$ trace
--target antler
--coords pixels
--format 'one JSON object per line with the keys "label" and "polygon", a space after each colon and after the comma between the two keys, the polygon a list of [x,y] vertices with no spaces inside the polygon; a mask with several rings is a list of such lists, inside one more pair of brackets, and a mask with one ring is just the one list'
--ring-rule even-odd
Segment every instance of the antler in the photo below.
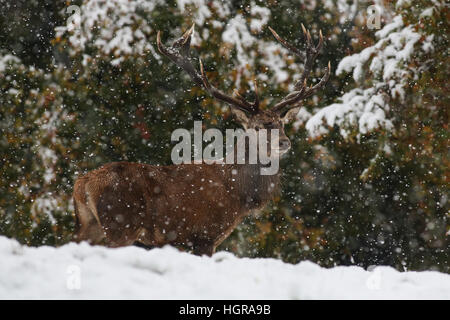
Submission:
{"label": "antler", "polygon": [[174,62],[178,66],[187,72],[191,78],[198,86],[202,87],[215,98],[229,104],[233,107],[237,108],[245,112],[255,114],[258,112],[259,106],[259,99],[256,92],[256,97],[255,102],[251,103],[247,102],[243,97],[236,92],[238,99],[227,95],[218,89],[211,85],[205,73],[202,61],[200,59],[200,74],[193,65],[192,62],[189,51],[191,39],[194,29],[194,24],[190,29],[185,32],[179,39],[175,41],[171,47],[166,47],[162,45],[159,30],[157,34],[157,45],[160,52]]}
{"label": "antler", "polygon": [[[280,113],[286,108],[288,110],[297,107],[299,102],[310,96],[316,91],[325,85],[330,75],[331,66],[329,62],[324,75],[317,85],[307,88],[307,80],[312,68],[314,62],[323,44],[323,36],[321,30],[319,34],[320,36],[317,46],[313,44],[310,33],[302,24],[302,29],[306,39],[306,60],[304,66],[304,70],[300,78],[295,85],[295,90],[286,96],[279,102],[273,106],[273,110]],[[269,27],[270,31],[279,42],[292,53],[297,56],[303,57],[301,51],[291,45],[284,39],[279,36],[273,29]]]}

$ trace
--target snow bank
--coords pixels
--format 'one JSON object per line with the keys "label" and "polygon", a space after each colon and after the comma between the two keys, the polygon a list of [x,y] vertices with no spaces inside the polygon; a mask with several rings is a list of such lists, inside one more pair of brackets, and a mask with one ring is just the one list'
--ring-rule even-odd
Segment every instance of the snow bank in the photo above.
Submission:
{"label": "snow bank", "polygon": [[0,237],[0,299],[22,298],[67,299],[114,299],[119,298],[158,299],[372,299],[450,299],[450,275],[434,272],[399,272],[389,267],[377,267],[371,273],[359,267],[337,267],[330,269],[322,268],[310,262],[302,262],[296,265],[286,264],[276,259],[240,259],[227,252],[219,252],[211,258],[194,256],[169,247],[147,251],[136,247],[113,249],[72,243],[59,248],[47,247],[34,248],[22,246],[14,240]]}

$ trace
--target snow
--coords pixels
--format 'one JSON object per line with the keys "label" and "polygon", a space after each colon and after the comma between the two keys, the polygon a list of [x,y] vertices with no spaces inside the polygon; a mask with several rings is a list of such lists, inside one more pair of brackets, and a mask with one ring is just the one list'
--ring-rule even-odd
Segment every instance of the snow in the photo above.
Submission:
{"label": "snow", "polygon": [[[130,54],[142,54],[147,51],[155,53],[154,49],[148,42],[146,37],[151,33],[152,29],[149,24],[137,14],[137,11],[142,10],[146,12],[150,12],[159,4],[164,2],[159,0],[148,1],[140,0],[131,1],[125,0],[91,0],[85,2],[78,13],[73,15],[74,19],[68,19],[66,26],[60,26],[55,28],[57,38],[62,36],[66,33],[70,34],[69,41],[71,45],[71,53],[74,54],[78,51],[84,51],[87,46],[91,45],[106,55],[113,55],[117,57]],[[140,27],[134,32],[131,26],[136,22]],[[73,27],[72,21],[79,21],[76,28]]]}
{"label": "snow", "polygon": [[403,20],[401,16],[396,16],[393,20],[393,22],[387,25],[382,29],[381,30],[376,32],[376,36],[381,39],[386,37],[389,33],[403,26]]}
{"label": "snow", "polygon": [[[263,30],[263,26],[268,22],[270,12],[262,11],[261,8],[256,6],[256,10],[252,10],[252,14],[260,15],[262,19],[252,19],[250,23],[250,31],[243,15],[239,14],[229,20],[222,35],[222,40],[226,43],[234,45],[236,49],[238,65],[247,78],[254,77],[252,68],[245,68],[245,66],[255,66],[258,56],[261,64],[266,66],[268,69],[273,71],[275,80],[278,84],[288,79],[287,66],[286,61],[281,57],[286,56],[290,53],[277,42],[273,40],[267,41],[263,41],[252,35],[251,31]],[[255,76],[262,81],[267,81],[266,76],[262,72]],[[260,48],[256,51],[252,49],[256,44]],[[239,87],[239,78],[236,82],[236,87]],[[299,69],[295,63],[291,67]]]}
{"label": "snow", "polygon": [[[353,72],[353,78],[359,88],[352,89],[342,95],[337,102],[319,110],[306,119],[303,111],[303,118],[299,117],[294,126],[298,127],[304,125],[312,138],[317,138],[328,133],[331,127],[338,126],[341,135],[346,139],[356,128],[358,140],[362,136],[380,128],[390,131],[394,128],[390,114],[389,100],[397,98],[404,102],[405,96],[405,87],[409,86],[409,75],[417,74],[417,70],[407,64],[415,55],[425,53],[433,50],[432,42],[433,37],[429,36],[424,39],[419,49],[416,44],[420,42],[422,35],[419,31],[415,31],[415,25],[404,26],[402,15],[397,15],[391,22],[375,33],[379,40],[372,46],[367,47],[360,52],[343,58],[336,69],[336,75]],[[364,89],[364,85],[368,77],[364,72],[365,64],[369,64],[369,69],[373,74],[373,80],[368,83],[368,87]]]}
{"label": "snow", "polygon": [[188,11],[187,7],[189,6],[193,6],[196,8],[195,15],[195,24],[199,25],[203,25],[207,19],[211,17],[212,14],[208,7],[207,1],[205,0],[177,0],[177,7],[183,12]]}
{"label": "snow", "polygon": [[[362,89],[356,88],[343,95],[341,98],[342,102],[333,104],[321,109],[307,120],[305,127],[311,137],[315,137],[328,133],[328,127],[337,126],[341,128],[340,132],[343,137],[347,137],[351,130],[344,129],[347,127],[357,126],[361,134],[367,133],[379,127],[384,127],[390,129],[393,127],[392,122],[388,119],[386,119],[384,110],[389,108],[386,104],[386,99],[383,93],[377,93],[374,88]],[[305,118],[297,121],[305,122]]]}
{"label": "snow", "polygon": [[257,19],[255,18],[251,20],[250,29],[254,32],[260,32],[262,31],[264,26],[267,25],[271,15],[271,11],[267,8],[263,7],[253,4],[251,8],[251,13],[253,16],[258,15],[262,18],[261,19]]}
{"label": "snow", "polygon": [[228,22],[226,30],[222,33],[222,40],[225,42],[231,43],[236,45],[237,54],[237,58],[240,64],[245,66],[248,62],[247,56],[246,49],[252,46],[256,40],[254,37],[252,37],[246,25],[246,22],[243,16],[238,14]]}
{"label": "snow", "polygon": [[168,247],[148,251],[141,248],[131,247],[113,249],[102,247],[71,243],[58,248],[44,246],[35,248],[20,245],[17,241],[0,236],[0,299],[207,299],[450,299],[450,275],[433,271],[415,272],[399,272],[390,267],[377,267],[370,271],[354,266],[326,269],[307,261],[295,265],[287,264],[275,259],[260,259],[238,258],[227,252],[220,252],[210,257],[199,257]]}
{"label": "snow", "polygon": [[20,59],[10,54],[5,54],[7,55],[0,56],[0,72],[4,72],[9,64],[14,63],[19,63],[20,61]]}
{"label": "snow", "polygon": [[420,14],[420,17],[431,17],[433,16],[434,8],[435,7],[429,7]]}
{"label": "snow", "polygon": [[[164,7],[168,4],[160,0],[149,1],[141,0],[86,0],[81,7],[77,14],[71,15],[66,24],[55,28],[57,38],[67,38],[71,55],[82,53],[83,57],[82,64],[86,66],[97,56],[110,56],[109,62],[115,67],[126,61],[128,56],[141,56],[150,52],[155,61],[161,59],[152,41],[148,41],[156,32],[152,11],[158,6]],[[221,1],[193,0],[177,0],[177,4],[175,14],[185,17],[190,16],[197,27],[196,31],[191,42],[193,46],[201,46],[203,42],[207,43],[211,30],[205,27],[210,24],[215,28],[214,32],[220,33],[224,44],[225,54],[229,55],[231,49],[235,48],[237,55],[234,69],[238,72],[237,77],[234,81],[235,87],[240,87],[242,77],[249,79],[255,77],[264,82],[281,83],[288,79],[286,58],[289,54],[287,50],[274,39],[262,40],[258,33],[265,29],[271,16],[270,9],[251,3],[249,17],[239,13],[232,15],[230,0]],[[257,60],[274,75],[268,79],[266,74],[262,73],[255,75],[252,66],[256,65]],[[294,70],[301,69],[299,64],[293,63],[288,67]],[[182,33],[182,29],[173,33],[178,36]],[[92,52],[92,57],[86,54],[87,51]],[[75,29],[73,21],[77,22]]]}

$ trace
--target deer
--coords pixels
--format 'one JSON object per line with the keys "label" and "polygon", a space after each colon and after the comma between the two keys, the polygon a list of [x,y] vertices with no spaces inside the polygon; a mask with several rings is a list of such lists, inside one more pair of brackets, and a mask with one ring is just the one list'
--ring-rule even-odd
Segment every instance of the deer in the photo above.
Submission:
{"label": "deer", "polygon": [[[75,242],[86,241],[94,245],[104,245],[111,247],[138,245],[151,248],[169,245],[188,250],[196,255],[213,255],[217,247],[226,239],[242,220],[264,208],[280,191],[280,171],[271,175],[262,175],[260,169],[264,164],[185,163],[164,166],[127,162],[111,162],[82,176],[75,180],[73,195],[76,223]],[[268,27],[275,39],[293,55],[305,59],[303,72],[291,92],[270,108],[261,108],[256,83],[254,101],[249,102],[235,90],[235,96],[225,94],[209,82],[201,59],[199,59],[199,71],[194,65],[190,53],[191,41],[194,25],[168,47],[162,44],[159,30],[156,43],[160,53],[186,72],[197,86],[202,88],[215,99],[228,104],[236,120],[245,130],[279,129],[279,145],[270,147],[282,156],[290,150],[291,143],[284,131],[284,125],[292,121],[298,113],[303,101],[325,86],[330,76],[330,61],[320,82],[309,87],[307,81],[315,60],[324,44],[321,30],[317,45],[313,42],[310,32],[302,25],[306,49],[305,55]],[[268,137],[266,143],[271,144]]]}

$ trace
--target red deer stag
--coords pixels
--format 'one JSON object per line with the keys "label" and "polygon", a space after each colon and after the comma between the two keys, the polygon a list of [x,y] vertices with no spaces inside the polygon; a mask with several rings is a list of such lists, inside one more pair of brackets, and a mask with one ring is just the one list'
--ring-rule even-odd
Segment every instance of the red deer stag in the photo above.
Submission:
{"label": "red deer stag", "polygon": [[[279,174],[269,175],[260,175],[260,164],[188,164],[161,166],[124,162],[112,162],[77,179],[75,183],[73,196],[77,223],[77,230],[73,240],[80,241],[86,240],[93,244],[102,244],[112,247],[140,244],[149,247],[159,247],[167,244],[191,248],[196,255],[213,255],[217,246],[223,242],[244,217],[261,208],[273,198],[279,188]],[[208,82],[201,60],[199,71],[194,67],[189,52],[193,27],[189,30],[170,47],[165,47],[161,42],[159,31],[157,35],[157,45],[160,52],[189,74],[195,84],[201,87],[213,97],[230,105],[232,113],[245,130],[251,129],[258,130],[262,128],[279,130],[279,145],[277,149],[278,154],[282,154],[290,150],[290,142],[284,132],[284,124],[293,119],[297,113],[302,101],[324,86],[330,76],[330,63],[323,77],[315,86],[307,87],[307,80],[315,60],[323,44],[322,32],[317,46],[313,44],[310,33],[302,26],[306,41],[306,58],[303,72],[295,86],[295,91],[288,94],[271,108],[264,110],[259,107],[258,95],[255,89],[256,98],[254,102],[248,102],[238,94],[234,97],[227,95]],[[295,56],[303,57],[301,51],[291,45],[277,34],[273,29],[269,28],[276,39]]]}

